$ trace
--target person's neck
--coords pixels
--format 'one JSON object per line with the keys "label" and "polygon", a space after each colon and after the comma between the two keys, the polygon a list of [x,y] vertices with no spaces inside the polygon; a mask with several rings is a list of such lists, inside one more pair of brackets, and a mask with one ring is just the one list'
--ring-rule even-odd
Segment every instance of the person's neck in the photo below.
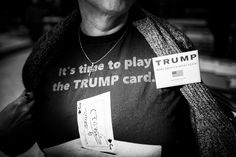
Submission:
{"label": "person's neck", "polygon": [[100,11],[96,9],[92,8],[94,6],[88,6],[86,7],[81,7],[80,9],[82,20],[82,21],[80,26],[83,33],[89,36],[103,36],[112,34],[118,31],[124,26],[126,22],[128,17],[128,13],[123,14],[121,15],[117,15],[107,14]]}

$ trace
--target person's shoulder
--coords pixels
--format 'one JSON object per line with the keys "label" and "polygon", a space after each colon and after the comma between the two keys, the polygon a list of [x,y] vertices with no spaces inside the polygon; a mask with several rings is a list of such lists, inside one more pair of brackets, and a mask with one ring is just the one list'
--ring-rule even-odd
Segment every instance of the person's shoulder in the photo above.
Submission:
{"label": "person's shoulder", "polygon": [[[189,38],[188,38],[184,32],[177,27],[170,23],[168,20],[161,17],[159,17],[143,9],[141,9],[142,14],[139,13],[139,15],[143,15],[138,17],[142,17],[140,18],[135,21],[136,25],[144,25],[149,26],[147,25],[152,25],[153,28],[155,28],[155,31],[159,31],[164,37],[168,36],[170,38],[175,41],[175,43],[179,46],[182,51],[193,50],[194,48],[193,44]],[[145,29],[147,29],[147,27],[142,27]]]}
{"label": "person's shoulder", "polygon": [[180,29],[176,26],[172,24],[167,20],[163,18],[157,17],[154,15],[153,15],[155,24],[165,30],[170,36],[177,44],[181,49],[182,51],[186,51],[195,49],[193,44],[189,37],[185,34],[183,30]]}
{"label": "person's shoulder", "polygon": [[23,69],[22,75],[23,81],[25,88],[30,90],[34,89],[37,85],[39,81],[40,76],[46,65],[54,56],[57,48],[60,48],[61,45],[66,44],[62,42],[66,40],[68,36],[74,28],[78,25],[78,21],[80,20],[78,10],[75,10],[66,17],[61,20],[50,30],[40,37],[36,43],[32,46],[32,49],[30,54],[25,62]]}

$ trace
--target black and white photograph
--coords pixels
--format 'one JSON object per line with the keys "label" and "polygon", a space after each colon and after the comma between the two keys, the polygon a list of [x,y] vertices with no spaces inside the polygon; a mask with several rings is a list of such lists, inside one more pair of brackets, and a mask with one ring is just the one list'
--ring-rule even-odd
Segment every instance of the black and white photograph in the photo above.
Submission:
{"label": "black and white photograph", "polygon": [[197,0],[102,0],[1,0],[0,6],[0,157],[181,157],[236,157],[236,11],[234,3],[229,0],[221,1]]}

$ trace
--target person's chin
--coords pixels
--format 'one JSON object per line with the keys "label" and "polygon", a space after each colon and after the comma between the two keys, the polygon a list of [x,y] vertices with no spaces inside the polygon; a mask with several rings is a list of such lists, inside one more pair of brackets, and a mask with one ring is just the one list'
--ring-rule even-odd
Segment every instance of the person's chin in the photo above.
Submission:
{"label": "person's chin", "polygon": [[117,15],[127,12],[134,2],[135,1],[121,1],[117,0],[120,2],[115,2],[108,4],[101,5],[100,8],[102,10],[108,14],[119,14]]}
{"label": "person's chin", "polygon": [[102,9],[104,13],[111,15],[119,15],[124,13],[129,9],[127,9],[124,7],[118,7],[120,8],[116,7],[118,8],[113,7],[115,8],[111,7],[103,7]]}

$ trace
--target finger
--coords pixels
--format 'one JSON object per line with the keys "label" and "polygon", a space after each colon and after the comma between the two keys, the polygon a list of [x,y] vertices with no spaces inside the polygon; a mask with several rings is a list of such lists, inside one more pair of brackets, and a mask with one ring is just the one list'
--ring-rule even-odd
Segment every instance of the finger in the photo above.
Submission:
{"label": "finger", "polygon": [[32,100],[34,96],[33,92],[27,92],[26,91],[25,96],[27,100]]}
{"label": "finger", "polygon": [[11,103],[18,105],[19,105],[23,104],[27,102],[26,95],[25,97],[26,92],[24,90],[21,95],[14,101]]}
{"label": "finger", "polygon": [[34,103],[34,101],[30,101],[32,102],[25,104],[24,106],[20,106],[16,107],[18,108],[16,112],[14,112],[18,114],[15,114],[14,118],[11,120],[15,121],[11,123],[16,124],[17,124],[21,122],[22,121],[27,120],[25,119],[31,118],[31,117],[33,113],[32,114],[32,110]]}
{"label": "finger", "polygon": [[28,115],[22,115],[18,117],[18,118],[11,122],[9,126],[8,125],[9,129],[15,128],[13,129],[17,128],[23,124],[30,122],[28,121],[33,121],[32,115],[30,114],[26,114]]}
{"label": "finger", "polygon": [[35,100],[33,100],[24,105],[23,110],[24,111],[28,112],[31,111],[31,110],[33,107],[35,103]]}
{"label": "finger", "polygon": [[25,92],[25,91],[20,95],[22,96],[20,96],[16,99],[15,103],[19,105],[23,105],[28,103],[33,100],[34,96],[33,97],[33,92]]}
{"label": "finger", "polygon": [[17,111],[16,112],[20,114],[23,114],[21,113],[26,114],[31,112],[35,102],[33,99],[32,101],[22,104],[18,105],[17,107]]}

